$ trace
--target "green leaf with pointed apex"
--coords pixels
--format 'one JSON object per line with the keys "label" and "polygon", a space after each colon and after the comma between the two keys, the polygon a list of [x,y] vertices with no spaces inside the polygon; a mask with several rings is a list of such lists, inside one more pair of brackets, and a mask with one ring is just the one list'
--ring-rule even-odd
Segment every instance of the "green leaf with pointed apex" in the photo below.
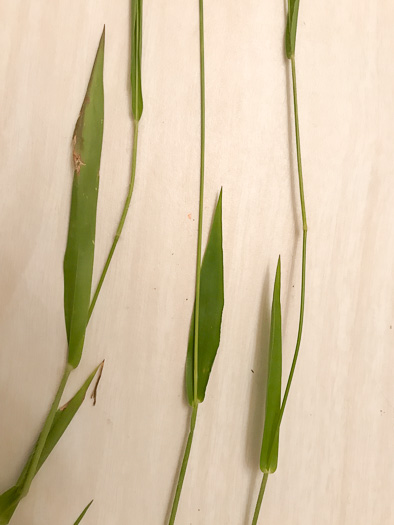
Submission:
{"label": "green leaf with pointed apex", "polygon": [[75,129],[73,140],[74,178],[73,183],[67,245],[64,260],[64,304],[66,328],[69,348],[68,363],[75,368],[80,363],[88,318],[92,281],[99,175],[103,133],[104,107],[103,72],[105,29],[103,30],[86,94]]}
{"label": "green leaf with pointed apex", "polygon": [[295,54],[296,38],[298,18],[299,4],[299,0],[288,0],[288,12],[286,32],[286,53],[289,60]]}
{"label": "green leaf with pointed apex", "polygon": [[93,499],[85,508],[74,524],[74,525],[78,525],[82,520],[85,515],[89,509],[93,502]]}
{"label": "green leaf with pointed apex", "polygon": [[131,63],[131,81],[132,103],[132,110],[134,119],[138,121],[140,120],[143,110],[143,102],[141,80],[141,67],[142,45],[142,24],[143,0],[131,0]]}
{"label": "green leaf with pointed apex", "polygon": [[[223,264],[222,231],[222,190],[217,203],[213,221],[201,267],[200,288],[199,327],[197,401],[202,402],[205,397],[206,388],[220,341],[221,320],[224,303]],[[194,324],[195,312],[193,308],[192,318],[189,335],[186,365],[186,387],[189,404],[193,405],[194,361]]]}
{"label": "green leaf with pointed apex", "polygon": [[271,321],[267,386],[264,432],[260,460],[260,467],[263,473],[272,473],[276,471],[278,460],[279,434],[279,429],[276,431],[279,419],[281,400],[282,353],[281,312],[280,294],[281,280],[281,265],[279,256],[276,272],[271,313]]}
{"label": "green leaf with pointed apex", "polygon": [[[71,422],[82,403],[86,395],[88,389],[101,364],[89,375],[89,376],[81,387],[69,402],[60,409],[57,410],[52,426],[47,438],[36,469],[36,474],[50,454]],[[0,495],[0,525],[4,525],[8,524],[22,497],[20,489],[23,487],[28,470],[34,453],[34,448],[15,486]]]}

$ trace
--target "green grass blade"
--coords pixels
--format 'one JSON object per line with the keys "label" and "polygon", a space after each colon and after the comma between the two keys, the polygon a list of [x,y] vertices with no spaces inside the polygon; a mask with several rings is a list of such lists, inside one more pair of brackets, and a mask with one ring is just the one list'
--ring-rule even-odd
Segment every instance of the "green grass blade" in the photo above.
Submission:
{"label": "green grass blade", "polygon": [[281,265],[279,256],[276,272],[272,303],[268,372],[264,432],[260,460],[260,467],[263,473],[272,473],[276,471],[278,460],[279,434],[277,427],[279,419],[281,400],[282,353],[281,314],[280,294],[281,280]]}
{"label": "green grass blade", "polygon": [[288,0],[288,11],[286,33],[286,54],[289,59],[295,55],[296,36],[298,19],[299,3],[300,0]]}
{"label": "green grass blade", "polygon": [[143,0],[131,0],[131,51],[131,80],[132,102],[132,111],[134,120],[139,121],[143,111],[143,102],[141,80],[141,66],[142,44],[142,22]]}
{"label": "green grass blade", "polygon": [[75,129],[73,140],[74,178],[73,183],[67,245],[64,260],[64,304],[66,328],[69,348],[68,362],[74,369],[79,363],[81,358],[87,324],[90,301],[93,269],[95,234],[100,162],[102,145],[104,112],[103,71],[105,30],[103,30],[86,94]]}
{"label": "green grass blade", "polygon": [[[222,190],[218,201],[201,268],[199,326],[198,376],[197,393],[197,399],[199,403],[204,400],[207,385],[220,341],[221,320],[224,303],[223,262],[222,233]],[[194,323],[195,313],[193,308],[192,318],[189,335],[186,365],[186,387],[189,404],[193,406],[194,392],[193,386],[194,378]]]}
{"label": "green grass blade", "polygon": [[89,509],[93,502],[93,499],[85,508],[74,524],[74,525],[78,525],[82,520],[85,515]]}
{"label": "green grass blade", "polygon": [[[99,365],[89,376],[81,387],[69,402],[61,408],[57,410],[53,423],[47,437],[34,474],[34,477],[56,445],[71,422],[81,405],[86,395],[88,389],[101,365]],[[21,489],[24,485],[29,468],[35,452],[35,446],[15,486],[0,495],[0,525],[8,524],[19,503],[22,498]]]}

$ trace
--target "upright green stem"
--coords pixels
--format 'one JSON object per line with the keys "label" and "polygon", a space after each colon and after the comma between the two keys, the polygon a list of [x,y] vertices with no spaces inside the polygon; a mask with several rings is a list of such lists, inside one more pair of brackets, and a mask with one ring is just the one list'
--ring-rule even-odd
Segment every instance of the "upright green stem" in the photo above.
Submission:
{"label": "upright green stem", "polygon": [[205,146],[205,74],[204,51],[204,31],[203,0],[199,0],[199,25],[200,47],[200,79],[201,101],[201,129],[200,172],[199,209],[197,246],[196,271],[195,294],[194,332],[193,379],[193,401],[189,434],[178,480],[169,521],[169,525],[174,524],[191,449],[193,439],[199,401],[198,400],[198,352],[199,318],[200,294],[201,263],[202,241],[203,208],[204,188]]}
{"label": "upright green stem", "polygon": [[205,152],[205,72],[204,49],[204,28],[203,5],[203,0],[199,0],[199,19],[200,41],[200,79],[201,101],[201,150],[200,173],[199,215],[198,226],[197,254],[196,267],[195,302],[194,337],[194,373],[193,382],[194,404],[198,403],[197,397],[198,375],[198,353],[199,319],[200,291],[201,259],[202,234],[203,212],[204,182]]}
{"label": "upright green stem", "polygon": [[20,496],[23,497],[28,493],[31,483],[36,473],[37,466],[52,424],[68,379],[72,369],[71,365],[67,365],[64,372],[53,402],[38,439],[30,465],[23,484],[20,489]]}
{"label": "upright green stem", "polygon": [[[307,236],[307,224],[305,203],[303,181],[300,140],[298,106],[295,59],[294,54],[291,58],[292,80],[294,108],[295,127],[297,158],[298,173],[303,231],[302,265],[301,276],[301,294],[298,333],[294,355],[279,414],[272,442],[270,451],[268,455],[269,461],[280,426],[288,398],[295,370],[299,353],[302,335],[304,316],[306,273],[306,258]],[[265,489],[268,479],[268,475],[266,472],[263,477],[254,515],[252,525],[256,525]]]}
{"label": "upright green stem", "polygon": [[123,228],[130,204],[134,188],[136,168],[137,153],[138,135],[138,129],[139,121],[134,119],[134,128],[133,147],[132,158],[131,175],[128,192],[123,209],[122,213],[115,236],[110,250],[101,275],[94,294],[89,308],[88,319],[90,319],[106,275]]}
{"label": "upright green stem", "polygon": [[253,518],[252,525],[257,525],[260,510],[266,486],[268,479],[268,473],[264,473],[256,505]]}
{"label": "upright green stem", "polygon": [[193,439],[198,407],[198,404],[193,406],[192,411],[190,425],[190,429],[186,446],[178,480],[175,494],[172,507],[169,521],[169,525],[173,525],[175,521],[178,506],[183,484],[186,471],[190,454],[191,447]]}

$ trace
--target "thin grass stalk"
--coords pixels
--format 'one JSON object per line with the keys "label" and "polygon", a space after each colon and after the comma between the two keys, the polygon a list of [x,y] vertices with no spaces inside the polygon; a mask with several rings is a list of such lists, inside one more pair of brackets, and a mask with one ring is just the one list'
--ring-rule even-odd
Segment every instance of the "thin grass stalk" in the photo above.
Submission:
{"label": "thin grass stalk", "polygon": [[197,392],[198,384],[198,344],[199,322],[200,288],[201,266],[202,238],[203,210],[204,188],[205,162],[205,68],[204,45],[204,25],[203,0],[199,0],[199,30],[200,52],[200,82],[201,128],[200,161],[200,179],[199,202],[198,236],[197,241],[196,275],[195,292],[195,306],[194,329],[194,353],[193,402],[189,434],[183,458],[169,520],[169,525],[173,525],[175,520],[191,449],[193,440],[199,401]]}
{"label": "thin grass stalk", "polygon": [[[307,244],[307,224],[303,177],[301,153],[298,104],[296,70],[295,55],[293,52],[290,57],[291,65],[295,129],[296,141],[297,163],[300,200],[302,217],[303,233],[302,263],[301,276],[301,287],[300,306],[298,331],[296,345],[292,363],[281,406],[271,447],[270,457],[275,439],[279,431],[294,375],[300,348],[302,336],[304,318],[305,300],[306,278]],[[261,484],[252,524],[257,525],[260,510],[268,478],[268,474],[264,474]]]}
{"label": "thin grass stalk", "polygon": [[143,0],[131,0],[131,57],[130,76],[131,98],[131,104],[133,123],[133,144],[131,170],[130,181],[128,191],[122,212],[114,238],[91,302],[88,314],[88,319],[90,319],[108,270],[117,245],[123,229],[129,208],[133,193],[135,180],[137,156],[138,134],[139,122],[141,118],[143,110],[143,103],[141,79],[142,34],[142,24]]}
{"label": "thin grass stalk", "polygon": [[252,525],[257,525],[257,523],[265,491],[265,490],[267,483],[269,474],[268,473],[264,473],[262,481],[260,488],[256,505],[252,522]]}
{"label": "thin grass stalk", "polygon": [[89,307],[88,320],[90,320],[93,311],[104,281],[108,270],[117,245],[122,232],[127,215],[129,209],[134,187],[136,171],[138,136],[138,131],[139,121],[134,119],[133,125],[134,129],[133,138],[133,146],[132,159],[131,174],[128,192],[122,212],[113,242],[108,255],[106,261]]}
{"label": "thin grass stalk", "polygon": [[197,416],[198,404],[196,404],[192,409],[190,425],[190,429],[180,472],[173,503],[169,520],[169,524],[174,524],[177,511],[186,471],[190,454],[193,439]]}
{"label": "thin grass stalk", "polygon": [[197,396],[198,374],[198,345],[199,323],[200,286],[201,264],[202,229],[203,217],[204,182],[205,168],[205,68],[204,45],[204,27],[203,4],[203,0],[199,0],[199,24],[200,46],[200,81],[201,103],[201,149],[200,172],[199,218],[198,225],[197,255],[196,268],[195,306],[195,317],[194,362],[194,404],[198,403]]}

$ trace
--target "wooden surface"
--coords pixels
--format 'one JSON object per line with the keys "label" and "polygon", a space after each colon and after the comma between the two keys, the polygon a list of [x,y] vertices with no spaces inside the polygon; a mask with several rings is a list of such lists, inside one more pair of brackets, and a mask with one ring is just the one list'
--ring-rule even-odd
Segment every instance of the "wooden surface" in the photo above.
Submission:
{"label": "wooden surface", "polygon": [[[298,367],[282,426],[278,472],[269,479],[260,522],[265,525],[389,525],[394,523],[394,318],[393,267],[394,63],[392,57],[394,6],[390,0],[327,2],[301,1],[297,51],[300,120],[309,233],[305,330]],[[70,525],[90,499],[96,499],[84,521],[85,525],[164,524],[190,418],[184,392],[184,366],[194,287],[199,175],[199,65],[197,0],[144,0],[143,89],[145,106],[141,124],[135,191],[128,220],[88,330],[82,364],[72,377],[65,398],[72,393],[96,364],[107,359],[95,409],[88,399],[38,476],[11,523],[15,525]],[[223,185],[225,298],[221,345],[200,414],[177,520],[178,525],[249,525],[261,477],[258,462],[262,434],[270,303],[277,255],[282,256],[284,339],[284,380],[288,373],[296,338],[300,288],[301,230],[293,134],[289,63],[283,58],[284,2],[275,0],[205,0],[207,139],[204,240],[219,190]],[[105,123],[95,260],[96,281],[111,243],[128,186],[132,132],[128,79],[129,57],[129,0],[2,0],[0,6],[0,149],[1,156],[0,251],[0,491],[7,489],[15,480],[41,426],[64,366],[66,343],[63,313],[62,261],[65,247],[72,176],[71,138],[102,28],[106,23],[105,88]]]}

